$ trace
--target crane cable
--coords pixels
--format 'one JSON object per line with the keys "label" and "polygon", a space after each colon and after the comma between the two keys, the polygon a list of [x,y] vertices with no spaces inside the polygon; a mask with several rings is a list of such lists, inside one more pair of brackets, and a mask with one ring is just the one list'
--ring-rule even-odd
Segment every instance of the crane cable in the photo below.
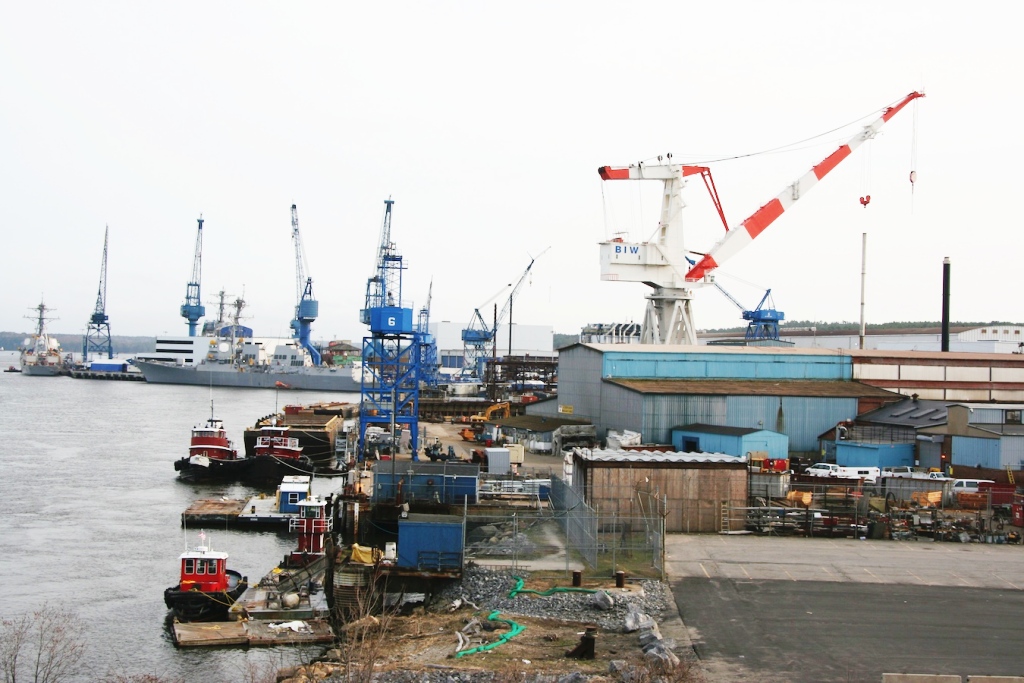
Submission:
{"label": "crane cable", "polygon": [[913,213],[914,193],[915,185],[917,177],[916,169],[918,160],[917,155],[917,144],[918,122],[919,109],[918,104],[915,100],[913,108],[913,121],[911,145],[911,154],[910,163],[911,169],[909,173],[909,181],[911,185],[911,213]]}

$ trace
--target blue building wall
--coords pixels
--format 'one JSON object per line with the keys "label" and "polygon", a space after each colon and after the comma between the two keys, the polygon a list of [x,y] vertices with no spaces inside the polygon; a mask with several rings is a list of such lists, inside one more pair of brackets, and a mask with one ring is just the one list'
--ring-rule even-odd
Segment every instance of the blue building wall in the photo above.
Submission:
{"label": "blue building wall", "polygon": [[435,521],[436,515],[426,515],[430,520],[422,521],[411,518],[399,520],[399,529],[397,545],[397,566],[401,568],[409,568],[427,571],[439,571],[457,569],[461,567],[463,547],[463,527],[461,521]]}
{"label": "blue building wall", "polygon": [[858,398],[846,398],[748,396],[730,396],[726,398],[726,424],[739,427],[761,428],[788,435],[790,452],[803,453],[818,451],[818,436],[841,421],[855,418],[857,414]]}
{"label": "blue building wall", "polygon": [[914,466],[914,444],[908,443],[889,444],[863,443],[844,441],[838,441],[835,446],[835,453],[836,463],[841,466],[864,467],[877,467]]}
{"label": "blue building wall", "polygon": [[999,439],[959,436],[952,436],[952,443],[951,464],[969,467],[980,466],[986,468],[1001,469]]}
{"label": "blue building wall", "polygon": [[632,352],[628,351],[609,351],[603,354],[602,377],[620,378],[699,379],[711,378],[734,379],[849,380],[853,379],[852,357],[840,355],[762,354],[690,352]]}
{"label": "blue building wall", "polygon": [[737,456],[744,456],[751,451],[766,451],[770,459],[786,459],[788,455],[788,446],[789,440],[787,436],[766,430],[761,430],[743,435],[714,434],[701,431],[691,431],[683,429],[673,429],[671,442],[678,451],[691,450],[685,447],[687,441],[696,440],[698,450],[711,453],[721,453]]}
{"label": "blue building wall", "polygon": [[386,463],[380,463],[374,473],[374,486],[372,499],[377,500],[395,500],[400,490],[404,501],[428,501],[446,504],[477,503],[478,478],[470,476],[460,476],[437,474],[410,474],[399,469],[392,476]]}

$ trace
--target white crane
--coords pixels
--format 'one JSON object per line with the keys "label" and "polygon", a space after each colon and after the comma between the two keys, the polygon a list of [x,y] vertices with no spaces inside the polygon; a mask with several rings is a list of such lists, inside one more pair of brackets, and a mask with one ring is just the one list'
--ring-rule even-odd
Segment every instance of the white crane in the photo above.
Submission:
{"label": "white crane", "polygon": [[[644,165],[640,163],[626,167],[602,167],[597,170],[603,180],[661,180],[664,185],[662,207],[657,237],[654,241],[637,243],[616,239],[600,243],[601,279],[609,281],[642,282],[654,289],[649,294],[641,336],[641,344],[697,344],[692,311],[692,298],[696,289],[713,282],[710,273],[752,241],[827,174],[846,158],[863,142],[874,138],[880,128],[909,103],[924,94],[912,92],[894,105],[885,109],[881,117],[866,126],[838,149],[735,227],[725,225],[726,233],[708,252],[694,252],[684,246],[681,213],[684,204],[680,195],[687,176],[701,174],[725,224],[724,214],[707,167],[672,164],[670,155],[667,164]],[[686,259],[687,252],[702,256],[697,263]]]}

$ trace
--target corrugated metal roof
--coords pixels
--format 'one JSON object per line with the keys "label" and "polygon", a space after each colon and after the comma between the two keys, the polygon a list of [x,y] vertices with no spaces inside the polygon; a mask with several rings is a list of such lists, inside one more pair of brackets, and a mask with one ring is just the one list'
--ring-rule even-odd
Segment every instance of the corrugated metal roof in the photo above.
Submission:
{"label": "corrugated metal roof", "polygon": [[783,396],[853,398],[873,397],[898,399],[899,394],[857,382],[838,380],[738,380],[716,379],[606,379],[602,380],[641,393],[656,394],[734,395],[757,396]]}
{"label": "corrugated metal roof", "polygon": [[695,453],[673,452],[641,451],[575,449],[574,454],[583,460],[594,462],[614,462],[629,463],[634,462],[670,464],[675,463],[701,463],[742,464],[746,462],[745,456],[734,456],[718,453]]}
{"label": "corrugated metal roof", "polygon": [[742,436],[764,430],[753,428],[746,428],[718,425],[697,423],[679,427],[673,427],[673,430],[703,433],[724,435],[731,436]]}
{"label": "corrugated metal roof", "polygon": [[506,418],[496,418],[488,421],[488,424],[495,424],[505,427],[542,432],[553,431],[559,427],[566,425],[587,425],[592,424],[590,420],[534,415],[522,415]]}

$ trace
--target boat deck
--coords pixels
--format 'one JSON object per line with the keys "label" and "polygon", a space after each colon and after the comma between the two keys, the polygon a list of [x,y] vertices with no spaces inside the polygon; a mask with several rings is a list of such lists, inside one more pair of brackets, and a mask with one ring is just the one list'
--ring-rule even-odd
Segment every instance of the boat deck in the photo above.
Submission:
{"label": "boat deck", "polygon": [[173,628],[173,635],[176,644],[181,647],[224,646],[229,645],[269,646],[291,644],[330,643],[334,637],[332,629],[326,619],[296,619],[282,622],[266,621],[205,622],[195,623],[174,623]]}
{"label": "boat deck", "polygon": [[298,519],[298,512],[279,512],[278,507],[278,502],[275,496],[269,495],[258,495],[250,498],[242,507],[236,515],[239,526],[279,526],[287,528],[291,519]]}

